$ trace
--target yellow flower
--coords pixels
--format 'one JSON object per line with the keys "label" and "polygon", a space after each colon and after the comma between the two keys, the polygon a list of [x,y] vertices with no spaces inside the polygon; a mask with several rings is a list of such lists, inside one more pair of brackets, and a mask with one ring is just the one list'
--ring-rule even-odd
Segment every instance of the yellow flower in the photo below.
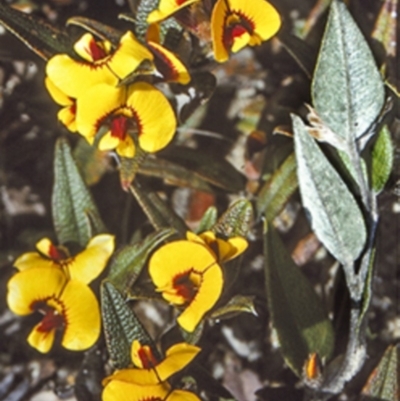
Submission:
{"label": "yellow flower", "polygon": [[151,12],[148,16],[147,21],[149,24],[157,22],[165,19],[185,7],[198,1],[199,0],[160,0],[159,4],[158,9]]}
{"label": "yellow flower", "polygon": [[232,259],[242,253],[247,247],[247,241],[241,237],[233,237],[226,241],[218,238],[211,232],[206,232],[198,236],[188,231],[186,240],[178,240],[165,245],[156,251],[152,256],[149,262],[149,274],[158,291],[162,293],[163,298],[175,305],[186,307],[177,319],[179,325],[188,332],[193,332],[205,314],[215,305],[219,298],[223,287],[223,274],[220,264]]}
{"label": "yellow flower", "polygon": [[193,360],[200,351],[199,347],[184,343],[175,344],[168,349],[164,360],[158,361],[152,352],[150,346],[143,346],[136,340],[132,343],[131,350],[131,358],[135,367],[127,369],[118,370],[103,380],[104,390],[102,396],[103,401],[118,401],[122,399],[129,401],[162,400],[175,401],[199,401],[199,398],[194,394],[190,392],[181,390],[172,390],[170,385],[165,381],[171,376],[181,370]]}
{"label": "yellow flower", "polygon": [[47,77],[45,80],[45,85],[48,91],[55,102],[63,107],[58,113],[58,119],[72,132],[76,132],[76,100],[69,97],[64,93]]}
{"label": "yellow flower", "polygon": [[117,48],[114,52],[110,41],[96,41],[93,36],[89,33],[84,34],[74,45],[74,50],[81,58],[81,60],[76,60],[65,54],[56,55],[49,60],[46,67],[46,74],[55,85],[65,94],[69,97],[78,98],[80,94],[84,94],[88,88],[99,83],[106,83],[114,86],[118,84],[119,80],[123,79],[135,70],[145,59],[153,61],[153,57],[149,50],[138,41],[131,32],[129,31],[123,35]]}
{"label": "yellow flower", "polygon": [[36,245],[38,252],[31,252],[24,254],[15,261],[15,267],[20,271],[12,277],[8,283],[7,303],[12,312],[19,315],[27,315],[35,312],[39,312],[44,315],[41,321],[34,328],[28,338],[28,343],[42,353],[48,352],[54,342],[55,334],[58,329],[63,329],[62,345],[69,350],[82,350],[91,347],[98,339],[100,332],[100,314],[97,299],[87,284],[100,275],[114,249],[114,236],[103,234],[95,237],[90,240],[85,250],[74,257],[70,257],[66,249],[54,246],[48,238],[40,240]]}
{"label": "yellow flower", "polygon": [[230,52],[237,52],[248,45],[253,46],[258,45],[267,40],[277,33],[281,25],[281,19],[279,14],[275,8],[268,2],[264,0],[217,0],[212,12],[211,21],[213,49],[215,59],[220,62],[226,61],[229,57]]}
{"label": "yellow flower", "polygon": [[176,127],[176,119],[171,106],[163,94],[150,84],[140,82],[127,87],[115,87],[105,84],[98,84],[87,90],[77,101],[77,126],[79,133],[85,137],[92,144],[98,131],[101,126],[107,126],[108,130],[99,141],[99,150],[105,150],[116,149],[117,153],[125,157],[133,157],[135,153],[135,145],[132,134],[136,137],[141,148],[146,151],[152,153],[162,149],[172,140]]}

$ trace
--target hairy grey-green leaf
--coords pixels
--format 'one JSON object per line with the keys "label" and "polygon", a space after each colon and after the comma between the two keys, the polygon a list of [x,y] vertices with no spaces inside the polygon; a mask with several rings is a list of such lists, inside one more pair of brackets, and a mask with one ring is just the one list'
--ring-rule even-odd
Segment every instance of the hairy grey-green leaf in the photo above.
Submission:
{"label": "hairy grey-green leaf", "polygon": [[147,236],[144,240],[139,243],[124,246],[113,258],[109,268],[108,280],[119,290],[123,293],[133,285],[141,272],[150,253],[162,242],[176,232],[171,229],[163,229]]}
{"label": "hairy grey-green leaf", "polygon": [[198,227],[197,232],[198,233],[202,233],[202,232],[210,230],[216,223],[218,214],[217,210],[215,206],[210,206],[203,215]]}
{"label": "hairy grey-green leaf", "polygon": [[294,133],[298,180],[303,204],[310,214],[312,227],[318,237],[327,249],[332,253],[335,258],[345,265],[351,265],[354,260],[358,258],[365,244],[366,238],[366,229],[362,213],[353,196],[339,175],[327,159],[319,147],[307,132],[307,128],[299,117],[292,115]]}
{"label": "hairy grey-green leaf", "polygon": [[372,174],[371,178],[373,190],[377,193],[380,193],[383,189],[390,175],[392,169],[393,163],[393,156],[394,150],[389,129],[388,129],[387,125],[384,125],[378,135],[378,137],[372,151]]}
{"label": "hairy grey-green leaf", "polygon": [[269,221],[272,221],[279,213],[283,208],[291,196],[298,186],[296,171],[296,162],[294,153],[291,153],[282,164],[267,181],[263,185],[256,200],[257,212],[259,218],[263,213]]}
{"label": "hairy grey-green leaf", "polygon": [[276,331],[283,356],[287,364],[300,377],[304,364],[310,354],[315,353],[322,358],[328,358],[332,351],[334,343],[334,332],[330,321],[327,316],[321,301],[316,294],[312,286],[292,259],[272,225],[267,225],[264,242],[265,254],[265,273],[268,307],[272,319],[272,323]]}
{"label": "hairy grey-green leaf", "polygon": [[365,134],[377,118],[384,104],[384,89],[382,80],[374,59],[366,41],[349,12],[343,1],[333,0],[314,75],[312,86],[313,104],[318,114],[326,125],[335,133],[343,137],[346,141],[351,143]]}
{"label": "hairy grey-green leaf", "polygon": [[159,357],[157,350],[154,345],[152,340],[137,317],[128,305],[118,290],[113,286],[111,282],[105,281],[101,287],[101,307],[105,338],[108,351],[114,368],[119,369],[125,368],[132,364],[131,357],[131,345],[134,340],[138,340],[143,345],[150,345],[154,354]]}
{"label": "hairy grey-green leaf", "polygon": [[78,242],[81,246],[85,246],[91,237],[96,234],[106,231],[101,219],[99,213],[90,193],[85,184],[79,172],[75,162],[72,156],[70,147],[65,139],[61,139],[56,142],[54,169],[54,183],[52,197],[52,211],[54,224],[58,239],[60,243],[73,242]]}

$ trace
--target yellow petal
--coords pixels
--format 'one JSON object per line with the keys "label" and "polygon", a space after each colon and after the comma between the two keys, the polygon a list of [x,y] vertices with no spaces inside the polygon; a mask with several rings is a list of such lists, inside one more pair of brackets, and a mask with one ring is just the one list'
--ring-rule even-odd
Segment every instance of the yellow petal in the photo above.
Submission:
{"label": "yellow petal", "polygon": [[130,369],[122,369],[117,371],[112,375],[108,377],[103,380],[103,385],[108,383],[111,381],[115,381],[129,383],[137,385],[144,386],[154,385],[160,383],[160,381],[155,370],[153,369],[142,369],[132,368]]}
{"label": "yellow petal", "polygon": [[62,344],[66,349],[78,351],[86,349],[92,346],[97,340],[100,334],[100,314],[98,301],[90,288],[85,284],[76,280],[69,280],[60,298],[64,306],[65,312],[66,326],[62,340]]}
{"label": "yellow petal", "polygon": [[249,33],[245,32],[244,33],[239,36],[238,36],[233,39],[233,43],[231,49],[232,52],[235,53],[239,51],[249,44],[251,37]]}
{"label": "yellow petal", "polygon": [[128,133],[123,140],[119,140],[119,144],[116,148],[117,153],[122,157],[131,158],[135,155],[135,146],[132,138]]}
{"label": "yellow petal", "polygon": [[77,99],[77,128],[80,134],[89,139],[94,137],[107,116],[114,111],[124,105],[126,92],[125,93],[125,88],[118,88],[105,84],[98,84],[87,90],[81,97]]}
{"label": "yellow petal", "polygon": [[72,104],[73,102],[71,98],[69,97],[63,92],[47,77],[45,79],[45,85],[47,89],[54,101],[58,104],[62,106],[68,106]]}
{"label": "yellow petal", "polygon": [[74,45],[74,49],[76,53],[86,61],[92,63],[98,62],[108,58],[111,51],[111,43],[108,41],[96,41],[91,33],[85,33]]}
{"label": "yellow petal", "polygon": [[63,93],[72,98],[78,98],[80,95],[85,94],[88,89],[99,83],[108,84],[114,86],[118,83],[118,79],[110,70],[106,63],[95,65],[87,62],[77,61],[65,54],[60,54],[51,58],[46,65],[46,73],[49,78]]}
{"label": "yellow petal", "polygon": [[116,148],[119,144],[121,140],[117,137],[111,135],[111,131],[107,131],[101,138],[98,144],[98,149],[102,151],[112,150]]}
{"label": "yellow petal", "polygon": [[73,105],[66,107],[62,108],[58,113],[57,116],[59,121],[60,121],[66,126],[68,130],[72,132],[76,132],[77,131],[76,122],[76,107],[74,103]]}
{"label": "yellow petal", "polygon": [[180,315],[177,319],[178,324],[185,330],[192,333],[203,317],[215,304],[218,300],[222,291],[223,285],[223,281],[222,268],[217,264],[215,264],[203,273],[201,284],[194,298],[185,310]]}
{"label": "yellow petal", "polygon": [[61,292],[68,279],[61,269],[57,269],[45,267],[34,267],[17,273],[9,280],[8,285],[7,303],[11,311],[19,315],[26,315],[34,312],[34,304],[39,301],[51,298],[58,299]]}
{"label": "yellow petal", "polygon": [[134,36],[132,32],[128,31],[122,37],[118,48],[109,61],[109,67],[121,80],[136,70],[141,63],[145,60],[153,60],[153,56],[150,51],[139,42]]}
{"label": "yellow petal", "polygon": [[143,345],[137,340],[133,340],[131,347],[131,359],[133,363],[136,368],[148,368],[156,366],[158,362],[155,357],[151,348],[149,345]]}
{"label": "yellow petal", "polygon": [[105,387],[102,394],[102,401],[139,401],[160,400],[164,400],[170,391],[170,387],[167,383],[154,385],[145,386],[137,385],[120,381],[112,380]]}
{"label": "yellow petal", "polygon": [[241,254],[247,249],[248,245],[248,243],[246,239],[238,236],[239,237],[232,237],[228,239],[229,249],[227,247],[226,251],[221,247],[219,248],[220,252],[220,254],[221,262],[225,262],[234,258]]}
{"label": "yellow petal", "polygon": [[194,3],[199,0],[160,0],[157,10],[152,11],[148,16],[147,21],[149,24],[163,20],[175,13],[179,10],[189,5]]}
{"label": "yellow petal", "polygon": [[46,259],[36,252],[29,252],[22,255],[14,262],[14,266],[19,270],[21,271],[32,268],[36,268],[40,267],[49,268],[53,267],[54,264],[53,261]]}
{"label": "yellow petal", "polygon": [[206,244],[206,241],[202,238],[210,235],[211,235],[213,239],[215,239],[215,235],[213,232],[209,231],[203,233],[199,235],[197,235],[194,233],[190,231],[187,231],[186,234],[187,241],[188,240],[192,242],[197,242],[201,244]]}
{"label": "yellow petal", "polygon": [[183,390],[173,390],[168,396],[166,400],[164,401],[201,401],[201,399],[195,394],[191,392]]}
{"label": "yellow petal", "polygon": [[149,84],[141,82],[142,83],[136,83],[130,87],[127,101],[127,105],[131,107],[135,112],[138,121],[139,129],[139,144],[142,149],[148,152],[155,152],[162,149],[169,144],[172,139],[176,129],[176,120],[175,115],[170,104],[162,92],[161,92]]}
{"label": "yellow petal", "polygon": [[102,234],[94,237],[90,240],[85,250],[84,250],[73,258],[71,262],[68,264],[68,268],[71,279],[80,281],[83,283],[87,284],[99,276],[105,268],[110,257],[114,250],[114,236],[106,234]]}
{"label": "yellow petal", "polygon": [[178,82],[184,85],[190,82],[191,78],[189,73],[187,69],[183,63],[179,59],[176,55],[167,49],[160,45],[151,41],[147,41],[148,45],[155,55],[155,64],[158,70],[163,76],[165,80],[174,82]]}
{"label": "yellow petal", "polygon": [[27,340],[30,345],[41,353],[45,353],[49,352],[51,348],[54,341],[55,335],[56,330],[54,329],[50,331],[46,331],[46,332],[39,330],[40,324],[36,325],[29,335]]}
{"label": "yellow petal", "polygon": [[225,0],[218,0],[214,6],[211,17],[211,30],[213,47],[214,57],[216,61],[221,62],[228,60],[229,56],[229,49],[226,48],[224,42],[225,27],[226,15],[228,11]]}

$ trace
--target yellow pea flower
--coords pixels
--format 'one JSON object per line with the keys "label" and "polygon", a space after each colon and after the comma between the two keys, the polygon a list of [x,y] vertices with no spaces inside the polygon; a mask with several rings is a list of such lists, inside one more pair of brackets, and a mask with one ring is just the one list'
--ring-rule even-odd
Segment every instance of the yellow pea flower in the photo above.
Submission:
{"label": "yellow pea flower", "polygon": [[178,372],[191,362],[200,351],[199,347],[185,343],[176,344],[170,347],[167,351],[164,359],[160,361],[155,357],[149,346],[141,345],[139,341],[135,340],[132,344],[131,349],[131,358],[135,367],[131,368],[118,370],[103,380],[104,389],[102,396],[103,401],[117,401],[123,399],[129,401],[161,400],[176,401],[200,401],[196,395],[190,392],[182,390],[173,390],[166,380],[174,374]]}
{"label": "yellow pea flower", "polygon": [[69,256],[66,249],[54,246],[49,239],[45,238],[38,242],[36,246],[38,252],[31,252],[24,254],[15,261],[15,267],[20,271],[8,281],[7,303],[12,312],[19,315],[27,315],[36,312],[43,314],[43,318],[34,328],[28,337],[28,343],[39,351],[45,353],[49,351],[54,341],[56,330],[63,330],[62,345],[69,350],[83,350],[92,346],[99,337],[101,324],[99,306],[95,296],[87,284],[99,276],[104,269],[114,249],[114,236],[103,234],[95,237],[90,240],[85,250],[73,257]]}
{"label": "yellow pea flower", "polygon": [[281,26],[281,19],[279,14],[275,8],[268,2],[264,0],[217,0],[212,12],[211,21],[212,40],[215,59],[219,62],[227,61],[230,52],[236,53],[247,45],[254,46],[259,44],[275,35]]}
{"label": "yellow pea flower", "polygon": [[151,12],[148,16],[147,21],[149,24],[161,21],[169,17],[173,14],[185,7],[200,0],[160,0],[159,4],[157,9]]}
{"label": "yellow pea flower", "polygon": [[89,89],[77,99],[77,130],[92,144],[100,127],[105,125],[109,128],[99,141],[99,150],[105,150],[116,149],[117,153],[125,157],[133,157],[135,153],[135,144],[131,134],[136,136],[140,147],[146,151],[152,153],[162,149],[171,141],[176,129],[176,119],[171,106],[163,94],[150,84],[139,82],[127,87],[115,87],[105,84],[98,84]]}
{"label": "yellow pea flower", "polygon": [[122,36],[118,47],[113,51],[110,41],[96,41],[92,34],[88,33],[84,34],[74,45],[74,50],[81,58],[80,60],[74,59],[66,54],[60,54],[56,55],[49,60],[46,66],[46,74],[50,79],[64,94],[74,99],[85,93],[87,89],[99,83],[105,83],[115,86],[121,80],[137,69],[138,66],[145,60],[154,60],[151,52],[136,39],[132,32],[128,31]]}
{"label": "yellow pea flower", "polygon": [[247,241],[241,237],[234,237],[225,241],[216,237],[213,232],[206,232],[198,236],[188,231],[186,240],[174,241],[159,248],[152,256],[149,262],[149,274],[158,291],[162,293],[163,298],[171,303],[185,308],[177,319],[178,324],[188,332],[193,332],[203,317],[217,302],[222,292],[223,284],[223,273],[220,264],[232,259],[242,253],[247,247]]}

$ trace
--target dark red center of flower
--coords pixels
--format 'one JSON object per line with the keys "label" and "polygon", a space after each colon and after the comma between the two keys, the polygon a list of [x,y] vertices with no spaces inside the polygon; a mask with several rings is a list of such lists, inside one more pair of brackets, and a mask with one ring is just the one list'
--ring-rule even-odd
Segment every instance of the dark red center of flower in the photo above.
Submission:
{"label": "dark red center of flower", "polygon": [[92,39],[89,44],[89,52],[93,59],[93,61],[97,61],[102,59],[106,57],[107,55],[103,47],[98,44],[94,39]]}
{"label": "dark red center of flower", "polygon": [[55,329],[60,328],[64,326],[65,322],[64,316],[58,312],[58,311],[47,304],[46,301],[39,301],[32,304],[31,309],[35,311],[38,311],[44,315],[37,329],[38,331],[43,332],[49,332]]}
{"label": "dark red center of flower", "polygon": [[185,299],[186,303],[190,303],[193,300],[197,293],[199,288],[197,284],[193,279],[192,275],[200,274],[193,271],[195,270],[191,269],[184,273],[176,275],[173,281],[173,287],[176,291],[177,294]]}
{"label": "dark red center of flower", "polygon": [[49,247],[48,254],[51,259],[58,262],[67,258],[68,257],[65,252],[61,249],[51,244]]}
{"label": "dark red center of flower", "polygon": [[111,135],[120,139],[120,140],[124,140],[126,136],[128,128],[128,123],[129,121],[127,117],[122,115],[120,115],[113,118],[110,125]]}
{"label": "dark red center of flower", "polygon": [[189,0],[176,0],[176,4],[179,6],[183,4],[187,1]]}
{"label": "dark red center of flower", "polygon": [[154,62],[156,67],[158,71],[163,77],[167,81],[175,81],[178,77],[179,73],[177,69],[170,58],[165,54],[155,47],[149,43],[148,46],[150,50],[154,56]]}
{"label": "dark red center of flower", "polygon": [[153,368],[157,365],[158,361],[157,360],[154,356],[150,348],[149,347],[143,348],[145,347],[141,347],[138,351],[138,356],[140,359],[142,363],[142,367],[145,369],[149,369]]}
{"label": "dark red center of flower", "polygon": [[253,34],[254,30],[254,25],[253,21],[239,11],[232,11],[226,13],[223,34],[223,43],[226,49],[230,50],[234,42],[234,39],[239,37],[246,33]]}

